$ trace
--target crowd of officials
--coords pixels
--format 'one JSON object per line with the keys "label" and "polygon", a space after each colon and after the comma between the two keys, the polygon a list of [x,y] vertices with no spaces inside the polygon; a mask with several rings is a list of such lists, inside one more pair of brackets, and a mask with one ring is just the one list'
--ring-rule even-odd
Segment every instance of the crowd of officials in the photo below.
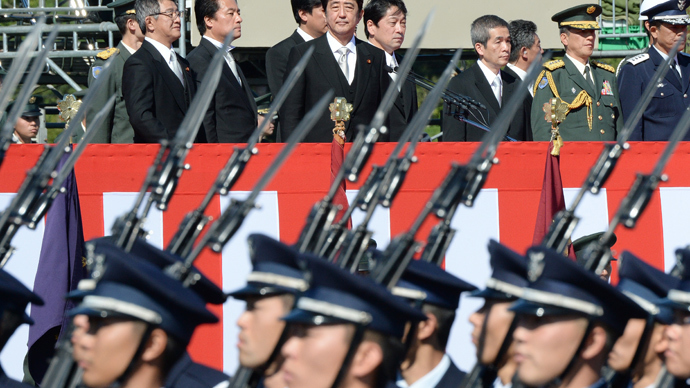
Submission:
{"label": "crowd of officials", "polygon": [[[492,273],[482,290],[472,284],[476,279],[461,279],[428,262],[412,260],[395,286],[386,288],[365,273],[351,273],[324,259],[262,235],[249,236],[250,258],[253,267],[244,286],[227,294],[194,268],[189,283],[170,277],[167,269],[183,259],[139,240],[126,252],[107,237],[91,241],[87,257],[93,277],[66,296],[78,305],[67,313],[73,318],[72,357],[83,373],[78,384],[91,388],[230,387],[252,388],[481,387],[635,388],[685,386],[690,374],[690,272],[688,248],[677,251],[679,265],[673,275],[657,270],[629,252],[620,254],[616,287],[559,252],[535,245],[522,255],[493,240],[488,243]],[[555,14],[567,56],[546,63],[533,85],[508,134],[517,139],[549,140],[551,121],[545,117],[554,96],[570,106],[559,127],[565,140],[614,140],[622,118],[631,113],[628,98],[646,82],[677,39],[685,39],[686,2],[645,0],[642,6],[652,44],[647,52],[624,60],[618,78],[611,66],[590,61],[600,7],[590,3]],[[104,140],[155,141],[173,136],[193,97],[198,78],[227,34],[241,35],[241,18],[235,0],[200,0],[194,5],[203,42],[184,60],[170,48],[180,32],[180,13],[172,0],[125,0],[114,3],[124,38],[119,47],[101,54],[103,60],[115,55],[122,59],[121,76],[111,80],[120,105],[113,114],[119,127],[103,129]],[[297,32],[267,52],[271,87],[279,88],[284,72],[296,63],[309,45],[315,46],[314,55],[289,97],[277,128],[282,135],[289,133],[300,116],[326,89],[337,89],[355,102],[352,123],[368,121],[400,60],[395,53],[403,42],[406,10],[401,0],[371,0],[366,6],[355,0],[294,1]],[[449,87],[482,103],[487,110],[479,113],[489,124],[541,51],[534,23],[523,21],[509,23],[489,14],[472,23],[471,35],[479,58],[476,65],[454,78]],[[239,363],[253,376],[240,384],[243,369],[232,379],[225,374],[194,362],[185,350],[198,326],[219,321],[206,305],[224,303],[228,296],[246,302],[246,309],[237,320]],[[203,124],[205,140],[242,139],[239,122],[252,132],[259,121],[248,84],[229,51],[223,77]],[[658,139],[682,109],[688,85],[687,56],[679,54],[634,133],[642,139]],[[469,317],[478,366],[468,374],[458,369],[445,351],[462,293],[485,300],[483,306]],[[42,305],[42,299],[0,268],[0,347],[20,324],[33,322],[25,313],[28,303]],[[444,140],[475,140],[481,130],[453,117],[444,119]],[[403,124],[414,114],[414,90],[404,85],[393,112]],[[330,141],[331,131],[318,127],[307,137],[311,141]],[[369,43],[354,38],[354,30],[364,16]],[[0,367],[0,387],[21,387],[26,385],[9,379]],[[100,66],[94,65],[91,76],[97,79]],[[346,136],[356,136],[351,125]],[[581,245],[599,237],[589,236]]]}

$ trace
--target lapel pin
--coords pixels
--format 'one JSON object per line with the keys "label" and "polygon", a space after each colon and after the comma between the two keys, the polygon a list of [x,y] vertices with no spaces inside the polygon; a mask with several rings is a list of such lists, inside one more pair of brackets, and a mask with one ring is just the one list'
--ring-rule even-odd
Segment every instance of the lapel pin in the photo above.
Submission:
{"label": "lapel pin", "polygon": [[369,59],[367,59],[367,64],[371,64],[371,60]]}
{"label": "lapel pin", "polygon": [[571,90],[574,95],[576,93],[576,89],[573,87]]}

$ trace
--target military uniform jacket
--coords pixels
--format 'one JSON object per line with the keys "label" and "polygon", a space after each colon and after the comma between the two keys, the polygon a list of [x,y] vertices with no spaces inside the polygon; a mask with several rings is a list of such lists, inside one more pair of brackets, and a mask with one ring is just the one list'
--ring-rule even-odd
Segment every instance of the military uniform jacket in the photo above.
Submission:
{"label": "military uniform jacket", "polygon": [[[357,125],[368,125],[373,118],[388,84],[388,76],[384,69],[385,61],[383,51],[365,42],[355,38],[357,57],[353,82],[349,84],[338,64],[327,40],[327,33],[323,36],[296,46],[290,52],[287,68],[292,70],[310,46],[314,46],[315,50],[304,71],[297,81],[280,111],[279,139],[285,142],[306,113],[332,88],[335,92],[335,97],[343,97],[354,106],[350,116],[350,120],[345,122],[347,141],[354,141]],[[330,112],[326,108],[313,127],[305,136],[304,142],[331,142],[333,138],[332,130],[335,124],[330,118]]]}
{"label": "military uniform jacket", "polygon": [[[678,53],[678,62],[681,69],[682,81],[678,78],[676,69],[669,70],[655,92],[641,119],[634,128],[629,141],[667,141],[684,112],[690,107],[690,100],[688,96],[690,83],[690,59],[687,55]],[[618,78],[618,85],[621,95],[621,106],[624,120],[632,115],[634,108],[648,84],[653,78],[658,67],[663,64],[663,58],[656,49],[652,48],[648,52],[629,59],[621,68]],[[684,140],[690,140],[690,134],[686,134]]]}
{"label": "military uniform jacket", "polygon": [[[92,108],[87,111],[86,115],[87,129],[96,131],[92,143],[133,143],[134,132],[130,123],[122,91],[122,75],[125,62],[131,55],[121,41],[115,49],[109,49],[98,54],[88,74],[88,87],[92,86],[109,57],[114,57],[111,70],[106,82],[94,97]],[[97,113],[114,94],[115,96],[115,105],[108,113],[102,124],[96,128],[90,125]]]}
{"label": "military uniform jacket", "polygon": [[164,386],[166,388],[212,388],[221,383],[229,380],[230,377],[221,372],[203,365],[193,362],[188,353],[185,353],[177,363],[172,367],[166,379]]}
{"label": "military uniform jacket", "polygon": [[[616,139],[617,130],[622,127],[622,122],[618,91],[613,67],[593,61],[590,64],[594,85],[586,81],[583,76],[567,56],[562,59],[547,62],[537,79],[531,111],[532,128],[535,141],[547,141],[551,139],[551,121],[545,121],[544,104],[548,103],[554,96],[554,87],[563,101],[573,106],[559,126],[560,133],[564,141],[612,141]],[[591,130],[589,123],[591,118]]]}

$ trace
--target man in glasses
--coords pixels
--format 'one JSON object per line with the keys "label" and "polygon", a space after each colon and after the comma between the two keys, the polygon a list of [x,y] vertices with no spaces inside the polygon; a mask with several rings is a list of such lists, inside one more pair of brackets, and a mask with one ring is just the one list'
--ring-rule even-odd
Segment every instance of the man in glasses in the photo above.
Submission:
{"label": "man in glasses", "polygon": [[[134,130],[134,143],[156,143],[163,139],[173,139],[188,109],[196,90],[195,81],[187,61],[174,52],[172,44],[179,39],[181,24],[180,13],[175,2],[171,0],[135,0],[135,8],[137,21],[145,39],[140,49],[127,60],[123,69],[122,89],[130,122]],[[200,129],[198,141],[205,139],[204,130]]]}

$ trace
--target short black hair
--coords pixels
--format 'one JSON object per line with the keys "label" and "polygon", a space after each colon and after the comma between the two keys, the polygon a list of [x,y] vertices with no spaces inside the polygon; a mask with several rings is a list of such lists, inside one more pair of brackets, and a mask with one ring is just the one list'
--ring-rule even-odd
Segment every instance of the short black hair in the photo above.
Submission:
{"label": "short black hair", "polygon": [[[358,11],[361,11],[363,8],[363,0],[356,0],[356,2],[358,6]],[[321,0],[322,6],[324,7],[324,11],[326,11],[326,9],[330,0]]]}
{"label": "short black hair", "polygon": [[314,8],[318,6],[323,7],[322,0],[291,0],[291,4],[294,18],[297,24],[299,25],[303,24],[298,11],[303,11],[309,14],[311,14]]}
{"label": "short black hair", "polygon": [[490,37],[490,30],[499,27],[504,27],[508,28],[508,23],[503,19],[495,15],[485,15],[476,19],[472,22],[470,31],[472,43],[473,46],[480,42],[485,47]]}
{"label": "short black hair", "polygon": [[383,18],[388,10],[389,9],[394,6],[398,8],[405,15],[407,15],[407,9],[403,1],[404,0],[370,0],[364,9],[364,14],[363,18],[364,22],[364,29],[366,37],[369,38],[369,33],[367,27],[366,27],[369,20],[373,21],[374,25],[378,26],[379,21]]}
{"label": "short black hair", "polygon": [[535,44],[537,27],[534,22],[526,20],[515,20],[510,22],[509,27],[508,26],[511,39],[511,51],[509,59],[510,64],[518,60],[520,51],[524,47],[529,49]]}
{"label": "short black hair", "polygon": [[186,350],[187,344],[173,337],[168,334],[168,337],[165,350],[161,355],[161,371],[165,379],[177,362],[181,359],[184,354]]}
{"label": "short black hair", "polygon": [[400,339],[375,331],[367,330],[364,334],[364,340],[372,341],[378,344],[382,350],[383,356],[381,364],[375,370],[376,375],[375,378],[376,384],[373,386],[380,387],[384,387],[391,381],[395,381],[400,365],[403,361],[405,352],[403,343]]}
{"label": "short black hair", "polygon": [[197,27],[201,35],[204,35],[206,31],[205,17],[213,18],[215,14],[220,8],[220,4],[219,0],[196,0],[194,7]]}
{"label": "short black hair", "polygon": [[444,351],[447,346],[452,326],[456,316],[456,311],[429,304],[424,304],[422,307],[422,311],[433,315],[437,322],[438,326],[435,334],[437,342],[438,340],[439,349]]}
{"label": "short black hair", "polygon": [[116,24],[121,35],[124,37],[125,34],[127,30],[127,23],[129,20],[133,20],[136,22],[137,20],[135,15],[127,14],[123,15],[119,15],[114,18],[115,24]]}

